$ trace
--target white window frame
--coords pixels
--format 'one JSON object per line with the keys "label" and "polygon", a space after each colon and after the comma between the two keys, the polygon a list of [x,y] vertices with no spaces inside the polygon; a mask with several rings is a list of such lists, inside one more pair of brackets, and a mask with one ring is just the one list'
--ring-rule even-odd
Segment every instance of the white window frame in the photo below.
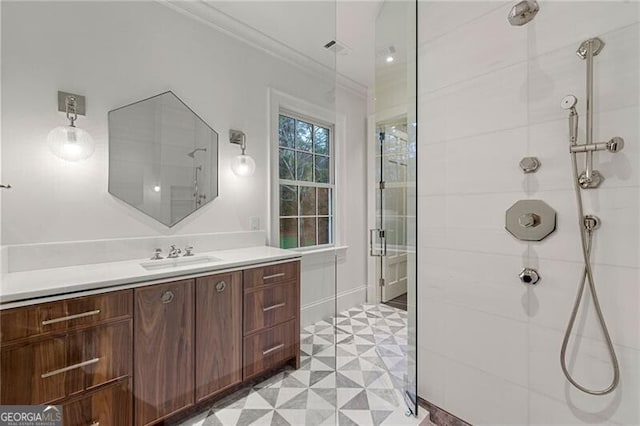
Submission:
{"label": "white window frame", "polygon": [[[329,244],[300,247],[294,250],[305,251],[321,250],[339,246],[343,244],[343,238],[342,219],[343,215],[342,206],[341,176],[343,176],[344,138],[346,119],[344,115],[333,110],[295,97],[270,87],[268,91],[269,113],[270,157],[270,180],[269,203],[270,207],[268,239],[269,246],[280,247],[279,204],[279,117],[280,113],[323,126],[327,126],[333,133],[330,144],[331,168],[333,187],[333,242]],[[304,185],[315,186],[314,182],[303,182]]]}

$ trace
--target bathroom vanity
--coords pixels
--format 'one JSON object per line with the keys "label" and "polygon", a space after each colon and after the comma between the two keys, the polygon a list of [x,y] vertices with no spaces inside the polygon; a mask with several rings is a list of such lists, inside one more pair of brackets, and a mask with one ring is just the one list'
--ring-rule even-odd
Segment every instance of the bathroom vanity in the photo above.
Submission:
{"label": "bathroom vanity", "polygon": [[0,404],[41,404],[62,405],[65,426],[85,425],[151,425],[173,417],[199,404],[204,405],[236,389],[247,381],[263,375],[287,363],[299,368],[300,304],[300,260],[294,254],[287,258],[274,260],[256,259],[225,268],[224,262],[212,270],[190,273],[187,269],[182,275],[149,282],[134,281],[101,289],[98,282],[93,291],[58,295],[50,291],[48,296],[58,300],[31,299],[20,306],[3,309],[0,313],[1,345]]}

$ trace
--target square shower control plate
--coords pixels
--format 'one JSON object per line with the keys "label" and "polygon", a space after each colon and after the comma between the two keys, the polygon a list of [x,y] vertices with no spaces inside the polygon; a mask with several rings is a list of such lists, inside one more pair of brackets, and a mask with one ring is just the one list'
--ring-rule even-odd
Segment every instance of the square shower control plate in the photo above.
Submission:
{"label": "square shower control plate", "polygon": [[519,200],[506,211],[506,219],[505,228],[513,235],[520,240],[527,241],[541,241],[556,230],[556,211],[542,200]]}

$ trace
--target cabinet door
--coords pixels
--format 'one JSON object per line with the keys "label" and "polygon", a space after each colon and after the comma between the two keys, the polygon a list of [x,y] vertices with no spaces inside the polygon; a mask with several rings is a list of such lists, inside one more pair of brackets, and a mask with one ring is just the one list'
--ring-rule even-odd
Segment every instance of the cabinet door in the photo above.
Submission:
{"label": "cabinet door", "polygon": [[242,272],[197,278],[196,283],[196,401],[200,401],[242,381]]}
{"label": "cabinet door", "polygon": [[193,387],[194,383],[193,342],[194,327],[193,296],[194,280],[186,280],[176,282],[139,288],[135,290],[134,335],[134,377],[135,421],[138,426],[150,424],[192,404],[194,400]]}

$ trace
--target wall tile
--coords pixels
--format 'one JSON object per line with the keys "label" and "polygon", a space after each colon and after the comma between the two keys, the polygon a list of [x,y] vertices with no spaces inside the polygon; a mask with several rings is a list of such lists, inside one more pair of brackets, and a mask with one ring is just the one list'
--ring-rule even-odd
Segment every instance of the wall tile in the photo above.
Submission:
{"label": "wall tile", "polygon": [[[447,304],[445,308],[445,330],[443,338],[444,344],[442,351],[447,357],[477,368],[522,386],[527,386],[527,324],[488,314],[464,307]],[[506,346],[503,342],[510,342]]]}
{"label": "wall tile", "polygon": [[[419,75],[421,92],[429,92],[523,61],[527,60],[527,51],[521,47],[526,44],[527,32],[522,28],[514,28],[506,24],[506,8],[499,8],[470,22],[466,25],[458,28],[420,46],[419,54],[423,59],[420,64],[421,69]],[[491,39],[492,43],[484,43],[480,42],[470,43],[470,40],[480,40],[487,37]]]}
{"label": "wall tile", "polygon": [[[640,194],[637,187],[623,188],[606,188],[602,187],[596,191],[591,190],[582,192],[585,214],[593,214],[601,219],[602,225],[596,232],[594,239],[593,260],[595,264],[615,265],[634,268],[638,266],[639,241],[637,237],[639,228],[638,217]],[[539,243],[533,244],[535,255],[541,258],[571,261],[578,262],[582,261],[582,256],[575,198],[573,191],[550,191],[537,194],[537,198],[543,199],[558,212],[557,229],[551,236]]]}
{"label": "wall tile", "polygon": [[421,325],[420,329],[419,344],[423,346],[428,346],[431,351],[441,354],[444,349],[445,311],[444,302],[441,289],[435,287],[419,285],[418,296],[417,323]]}
{"label": "wall tile", "polygon": [[418,165],[420,172],[420,183],[418,190],[419,195],[423,195],[444,194],[446,187],[446,144],[441,143],[429,144],[421,146],[418,158]]}
{"label": "wall tile", "polygon": [[521,63],[437,91],[427,95],[421,93],[419,112],[424,124],[420,143],[431,143],[523,126],[527,121],[527,63]]}
{"label": "wall tile", "polygon": [[520,425],[527,424],[528,414],[528,392],[526,388],[511,383],[472,367],[452,361],[448,361],[443,366],[446,370],[445,399],[444,408],[459,417],[476,425]]}
{"label": "wall tile", "polygon": [[425,346],[418,346],[418,365],[421,371],[418,383],[418,394],[428,401],[438,406],[444,405],[444,392],[446,380],[445,375],[445,370],[440,367],[446,363],[446,358],[430,350],[431,346],[428,342]]}
{"label": "wall tile", "polygon": [[[640,278],[640,269],[595,265],[593,271],[600,303],[613,341],[618,345],[640,350],[640,332],[630,332],[630,330],[637,330],[640,325],[640,290],[637,284]],[[566,262],[542,259],[535,265],[543,278],[532,290],[530,301],[531,323],[564,332],[568,322],[583,271],[583,263]],[[582,303],[574,329],[575,333],[597,340],[603,341],[603,337],[588,288],[583,296]]]}
{"label": "wall tile", "polygon": [[584,413],[578,413],[565,403],[533,391],[529,392],[529,407],[530,417],[529,424],[537,426],[561,425],[566,426],[572,425],[595,424],[605,426],[612,426],[616,424],[604,419],[595,414],[583,412]]}
{"label": "wall tile", "polygon": [[524,189],[524,177],[519,165],[527,146],[528,134],[526,126],[517,128],[446,142],[446,193],[450,194],[516,192]]}
{"label": "wall tile", "polygon": [[419,209],[420,215],[418,219],[419,229],[442,229],[446,224],[446,197],[441,195],[435,195],[433,196],[427,196],[419,197]]}
{"label": "wall tile", "polygon": [[[634,401],[639,400],[638,349],[640,342],[640,290],[636,289],[640,271],[639,183],[640,149],[635,141],[639,139],[640,62],[637,54],[640,38],[638,2],[541,2],[541,12],[532,23],[519,29],[509,26],[505,17],[510,4],[475,4],[476,17],[466,17],[462,2],[432,2],[421,11],[420,84],[419,108],[421,156],[429,145],[438,144],[438,156],[424,161],[432,167],[420,173],[421,194],[445,198],[444,213],[442,203],[425,198],[420,211],[430,208],[428,199],[435,210],[426,214],[420,238],[419,275],[422,302],[445,319],[430,318],[439,331],[421,329],[420,334],[439,337],[442,346],[425,345],[431,370],[445,370],[443,408],[474,424],[640,424]],[[603,308],[624,367],[622,388],[610,399],[599,397],[593,402],[565,387],[558,360],[561,341],[581,273],[581,250],[568,144],[567,112],[560,108],[560,100],[570,92],[579,98],[580,138],[584,142],[585,63],[574,55],[581,40],[598,35],[608,44],[595,61],[594,139],[601,142],[620,135],[628,142],[623,152],[616,155],[597,153],[596,166],[607,178],[600,190],[583,192],[586,213],[598,215],[604,223],[594,242],[594,268]],[[558,212],[558,230],[542,242],[519,242],[504,229],[504,211],[518,199],[543,199]],[[581,317],[584,352],[577,368],[582,369],[588,380],[607,380],[607,353],[602,351],[602,340],[591,305]],[[537,287],[524,287],[516,277],[523,265],[538,268],[543,279]],[[517,165],[521,158],[528,155],[538,156],[544,164],[537,174],[523,175]],[[465,42],[477,49],[472,53],[465,50]]]}
{"label": "wall tile", "polygon": [[438,1],[420,0],[418,3],[418,18],[419,22],[418,31],[418,36],[419,44],[422,44],[435,38],[456,30],[458,28],[469,22],[479,18],[495,9],[504,8],[508,3],[501,1],[497,2],[491,1]]}
{"label": "wall tile", "polygon": [[528,50],[530,56],[536,56],[570,44],[575,44],[574,50],[585,40],[634,23],[639,9],[636,1],[553,1],[542,3],[540,11],[536,17],[528,26],[529,30],[528,37]]}
{"label": "wall tile", "polygon": [[[530,100],[529,109],[529,123],[537,123],[557,119],[566,118],[567,112],[560,107],[560,102],[565,95],[574,94],[578,99],[577,109],[582,118],[585,113],[585,90],[586,68],[585,61],[577,57],[575,53],[578,46],[570,45],[549,53],[530,59],[528,72]],[[605,111],[638,105],[639,67],[639,54],[629,54],[638,50],[638,24],[605,34],[601,37],[607,45],[594,60],[594,111]]]}
{"label": "wall tile", "polygon": [[519,193],[501,193],[497,194],[476,194],[452,195],[447,197],[447,248],[452,249],[487,253],[513,255],[526,252],[527,244],[518,240],[504,229],[505,212],[514,202],[524,197]]}
{"label": "wall tile", "polygon": [[[530,351],[530,385],[532,390],[558,400],[570,409],[576,418],[586,422],[583,417],[596,416],[611,422],[629,425],[640,424],[640,408],[637,403],[640,399],[640,351],[616,346],[622,376],[620,387],[609,395],[594,396],[581,392],[569,384],[561,370],[559,356],[563,332],[530,325]],[[585,386],[600,389],[609,385],[612,376],[610,359],[606,347],[602,342],[585,338],[578,338],[577,344],[569,347],[570,369],[577,381]],[[578,348],[577,354],[573,352],[573,348]]]}
{"label": "wall tile", "polygon": [[[639,135],[639,111],[637,107],[631,107],[601,113],[594,115],[594,141],[606,141],[615,136],[622,136],[627,142],[623,150],[618,153],[599,152],[594,155],[594,167],[602,173],[605,178],[605,183],[603,187],[637,186],[640,182],[640,171],[634,165],[639,163],[640,156]],[[543,165],[537,173],[528,175],[534,193],[540,191],[563,189],[569,190],[573,189],[573,173],[571,163],[571,157],[568,151],[569,142],[568,117],[562,119],[530,126],[530,143],[529,154],[539,157]],[[585,143],[584,122],[584,117],[580,118],[579,143]],[[584,170],[585,155],[581,154],[577,157],[579,173]]]}
{"label": "wall tile", "polygon": [[519,281],[518,274],[524,265],[524,260],[522,256],[511,256],[487,254],[457,250],[446,250],[446,268],[448,272],[448,279],[443,286],[445,299],[449,303],[522,322],[527,322],[529,317],[529,293],[531,289]]}

